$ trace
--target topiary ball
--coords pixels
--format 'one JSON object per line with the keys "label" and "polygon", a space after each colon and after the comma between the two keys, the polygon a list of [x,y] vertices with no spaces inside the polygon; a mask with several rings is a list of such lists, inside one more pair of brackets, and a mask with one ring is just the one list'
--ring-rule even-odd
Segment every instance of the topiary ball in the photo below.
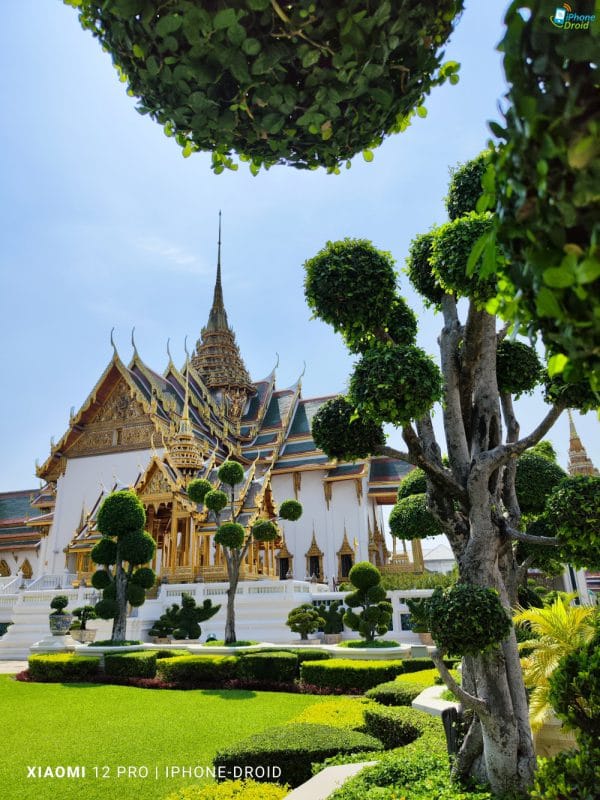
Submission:
{"label": "topiary ball", "polygon": [[568,474],[557,464],[544,457],[531,452],[525,452],[517,460],[515,479],[515,488],[521,512],[527,514],[538,514],[544,511],[547,499],[553,490]]}
{"label": "topiary ball", "polygon": [[426,494],[412,494],[397,501],[390,514],[388,522],[391,534],[400,539],[407,540],[420,539],[441,534],[442,530],[437,520],[427,506]]}
{"label": "topiary ball", "polygon": [[402,480],[398,488],[397,495],[398,500],[414,495],[421,494],[425,494],[427,489],[425,472],[421,469],[416,467],[411,470]]}
{"label": "topiary ball", "polygon": [[145,509],[135,492],[127,490],[111,493],[106,497],[99,508],[96,525],[98,530],[105,536],[120,538],[132,531],[143,530],[146,519]]}
{"label": "topiary ball", "polygon": [[50,603],[50,607],[56,611],[61,612],[68,606],[69,602],[69,598],[65,595],[57,595],[52,599]]}
{"label": "topiary ball", "polygon": [[498,593],[492,589],[465,583],[458,583],[444,589],[437,587],[427,602],[428,621],[430,632],[437,646],[442,650],[453,655],[473,655],[484,651],[506,638],[512,627],[511,619],[501,603]]}
{"label": "topiary ball", "polygon": [[271,521],[267,519],[259,519],[252,527],[252,536],[258,541],[273,541],[279,534],[277,526]]}
{"label": "topiary ball", "polygon": [[564,559],[579,568],[600,569],[600,476],[575,476],[566,478],[554,489],[547,500],[546,511],[557,534]]}
{"label": "topiary ball", "polygon": [[112,582],[112,578],[109,572],[105,570],[98,570],[91,576],[91,581],[93,588],[98,590],[102,590],[109,586]]}
{"label": "topiary ball", "polygon": [[111,539],[104,537],[92,548],[90,556],[93,563],[99,564],[107,566],[116,564],[117,558],[117,543]]}
{"label": "topiary ball", "polygon": [[406,271],[414,288],[425,301],[426,305],[439,306],[444,295],[444,291],[432,270],[431,263],[433,241],[436,234],[435,230],[419,235],[412,240],[409,250],[409,254],[406,260]]}
{"label": "topiary ball", "polygon": [[490,160],[490,151],[485,151],[473,159],[459,166],[451,172],[451,179],[447,196],[445,202],[450,220],[454,220],[476,210],[477,202],[483,192],[482,179]]}
{"label": "topiary ball", "polygon": [[592,390],[589,381],[570,382],[566,382],[561,375],[556,375],[552,378],[546,376],[544,381],[545,385],[545,389],[544,400],[550,404],[561,403],[565,407],[572,409],[576,409],[584,413],[590,410],[598,409],[599,405],[599,401],[598,394]]}
{"label": "topiary ball", "polygon": [[241,548],[244,543],[246,534],[244,527],[240,523],[226,522],[219,526],[215,534],[214,539],[215,543],[228,548],[233,549]]}
{"label": "topiary ball", "polygon": [[393,259],[389,253],[378,250],[367,240],[345,239],[337,242],[330,242],[314,257],[305,262],[305,293],[308,305],[320,319],[332,325],[336,331],[342,331],[350,342],[365,333],[369,333],[381,327],[387,319],[395,297],[396,281]]}
{"label": "topiary ball", "polygon": [[321,406],[313,418],[311,428],[313,439],[317,447],[322,450],[331,458],[350,461],[366,457],[385,444],[385,437],[381,425],[372,421],[363,415],[355,418],[355,408],[346,398],[340,396],[329,400]]}
{"label": "topiary ball", "polygon": [[156,579],[156,574],[151,568],[145,567],[141,567],[132,574],[131,583],[137,584],[146,589],[150,589],[155,585]]}
{"label": "topiary ball", "polygon": [[225,492],[218,490],[211,490],[204,496],[204,503],[207,509],[215,513],[218,513],[224,509],[228,502],[228,498]]}
{"label": "topiary ball", "polygon": [[131,606],[136,607],[142,606],[145,601],[146,597],[145,589],[137,583],[130,582],[127,587],[127,599]]}
{"label": "topiary ball", "polygon": [[218,468],[218,475],[220,482],[233,486],[242,482],[244,478],[244,471],[242,465],[234,461],[226,461]]}
{"label": "topiary ball", "polygon": [[207,493],[213,489],[210,481],[202,478],[191,480],[187,487],[188,497],[194,502],[198,504],[202,504]]}
{"label": "topiary ball", "polygon": [[290,521],[297,521],[302,516],[303,510],[301,503],[293,499],[287,499],[280,504],[279,513],[280,518]]}
{"label": "topiary ball", "polygon": [[114,581],[107,586],[103,589],[102,595],[103,599],[108,600],[116,600],[116,585]]}
{"label": "topiary ball", "polygon": [[416,344],[417,319],[415,314],[402,297],[396,296],[389,310],[387,319],[381,321],[379,328],[376,332],[366,331],[359,332],[354,328],[350,329],[349,333],[344,333],[344,340],[351,353],[363,353],[380,342],[380,337],[385,334],[391,337],[393,343],[405,345]]}
{"label": "topiary ball", "polygon": [[379,423],[387,422],[398,425],[404,425],[422,417],[429,412],[434,403],[441,399],[443,382],[439,368],[425,352],[416,346],[380,346],[365,353],[357,364],[351,377],[349,399],[355,406],[358,412]]}
{"label": "topiary ball", "polygon": [[496,370],[499,392],[513,394],[518,398],[521,394],[531,392],[540,381],[542,376],[542,366],[534,348],[521,342],[503,339],[497,347],[496,358]]}
{"label": "topiary ball", "polygon": [[119,555],[122,560],[129,562],[130,565],[138,565],[145,564],[151,561],[156,551],[156,543],[149,533],[142,531],[135,531],[128,534],[119,541]]}
{"label": "topiary ball", "polygon": [[363,561],[356,564],[351,568],[348,576],[351,583],[358,589],[366,590],[377,585],[381,582],[381,574],[378,569],[374,565],[367,561]]}
{"label": "topiary ball", "polygon": [[114,619],[119,612],[118,603],[114,600],[108,599],[104,599],[95,604],[95,611],[98,617],[105,620]]}

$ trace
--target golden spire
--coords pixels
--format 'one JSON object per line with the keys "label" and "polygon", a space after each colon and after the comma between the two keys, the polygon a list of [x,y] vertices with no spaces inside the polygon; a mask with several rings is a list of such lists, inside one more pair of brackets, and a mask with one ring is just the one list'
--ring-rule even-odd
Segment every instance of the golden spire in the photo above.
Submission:
{"label": "golden spire", "polygon": [[594,466],[586,451],[576,430],[572,415],[570,410],[568,410],[569,424],[570,433],[568,473],[572,476],[577,475],[583,475],[598,476],[598,471]]}
{"label": "golden spire", "polygon": [[203,463],[201,454],[193,432],[189,414],[189,362],[186,357],[186,381],[184,403],[178,432],[173,438],[169,448],[171,463],[181,471],[186,477],[190,477],[200,469]]}

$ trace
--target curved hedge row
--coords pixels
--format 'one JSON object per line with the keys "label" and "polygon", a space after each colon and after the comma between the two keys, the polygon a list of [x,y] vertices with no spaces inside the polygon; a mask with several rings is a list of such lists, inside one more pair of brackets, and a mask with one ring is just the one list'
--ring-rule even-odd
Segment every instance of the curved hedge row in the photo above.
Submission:
{"label": "curved hedge row", "polygon": [[410,706],[412,702],[423,690],[423,684],[415,683],[402,683],[395,681],[389,681],[374,687],[366,692],[366,697],[379,703],[385,706]]}
{"label": "curved hedge row", "polygon": [[157,656],[155,652],[136,651],[136,652],[113,654],[105,654],[104,661],[104,670],[106,675],[114,677],[122,677],[151,678],[155,677],[157,669]]}
{"label": "curved hedge row", "polygon": [[367,690],[383,682],[392,680],[403,671],[403,661],[377,661],[337,659],[322,662],[304,662],[300,668],[300,676],[303,683],[326,687],[345,689]]}

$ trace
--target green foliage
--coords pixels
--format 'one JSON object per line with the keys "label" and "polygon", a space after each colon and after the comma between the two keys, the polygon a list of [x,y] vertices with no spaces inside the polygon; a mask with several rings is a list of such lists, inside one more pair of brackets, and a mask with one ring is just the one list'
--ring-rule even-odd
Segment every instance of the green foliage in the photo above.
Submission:
{"label": "green foliage", "polygon": [[392,680],[403,671],[402,661],[397,660],[387,661],[383,660],[379,661],[340,659],[333,659],[316,662],[305,661],[300,668],[301,680],[305,683],[325,687],[361,690],[367,690],[383,682]]}
{"label": "green foliage", "polygon": [[432,596],[420,603],[408,599],[408,605],[417,627],[429,630],[436,644],[440,649],[453,655],[477,654],[495,645],[507,636],[512,626],[511,620],[502,605],[497,592],[492,589],[465,583],[457,583],[446,589],[436,588]]}
{"label": "green foliage", "polygon": [[60,653],[58,654],[39,654],[29,656],[28,665],[30,677],[35,681],[61,682],[66,681],[84,681],[97,674],[99,666],[99,658],[88,656],[77,656],[70,653]]}
{"label": "green foliage", "polygon": [[504,338],[498,346],[496,356],[496,369],[498,386],[500,393],[509,393],[518,398],[524,393],[530,393],[540,381],[542,376],[542,366],[534,348],[522,342],[509,340]]}
{"label": "green foliage", "polygon": [[422,6],[414,16],[408,3],[382,3],[374,9],[362,0],[352,0],[342,6],[304,2],[283,7],[264,0],[244,0],[233,7],[172,0],[166,10],[139,0],[115,0],[109,4],[93,0],[65,0],[78,8],[82,28],[90,30],[112,57],[121,78],[128,83],[128,92],[139,99],[138,110],[164,126],[165,133],[182,146],[184,158],[196,150],[211,151],[214,172],[238,168],[231,156],[232,152],[249,165],[253,174],[276,163],[312,169],[322,166],[337,172],[340,164],[362,151],[366,160],[374,158],[370,149],[379,145],[385,136],[406,129],[415,113],[425,117],[424,100],[433,87],[447,81],[457,83],[459,65],[455,62],[441,63],[442,49],[463,3],[449,0]]}
{"label": "green foliage", "polygon": [[600,477],[592,476],[575,476],[564,479],[554,490],[547,501],[547,512],[555,529],[565,561],[582,568],[600,569]]}
{"label": "green foliage", "polygon": [[266,765],[281,767],[281,780],[295,787],[311,778],[311,763],[339,753],[367,752],[381,749],[381,744],[377,739],[361,733],[342,729],[335,726],[302,724],[295,723],[268,729],[249,738],[235,743],[217,752],[213,762],[214,766],[230,770],[235,766],[244,768]]}
{"label": "green foliage", "polygon": [[426,490],[426,477],[425,473],[422,469],[415,467],[403,478],[398,488],[397,499],[400,500],[413,495],[425,494]]}
{"label": "green foliage", "polygon": [[479,214],[472,212],[465,216],[444,224],[436,229],[432,241],[431,256],[429,262],[434,273],[441,286],[446,291],[459,297],[470,297],[481,303],[490,298],[496,291],[495,278],[483,277],[481,257],[475,262],[473,275],[468,273],[467,262],[476,242],[489,231],[492,225],[492,217],[489,213]]}
{"label": "green foliage", "polygon": [[542,759],[535,776],[534,786],[530,794],[531,800],[564,800],[574,798],[580,798],[584,800],[592,800],[598,796],[598,787],[600,783],[600,748],[593,751],[583,750],[571,750],[560,753],[552,759]]}
{"label": "green foliage", "polygon": [[218,490],[212,490],[207,492],[204,498],[204,503],[207,509],[215,513],[219,513],[224,509],[228,502],[228,498],[225,492]]}
{"label": "green foliage", "polygon": [[86,630],[86,625],[88,621],[96,619],[97,617],[94,607],[90,605],[86,605],[81,607],[75,608],[72,613],[74,617],[78,619],[80,623],[80,630]]}
{"label": "green foliage", "polygon": [[490,206],[495,206],[498,225],[497,238],[506,256],[505,272],[512,284],[505,287],[500,298],[501,313],[534,329],[540,328],[545,344],[558,356],[553,366],[570,380],[586,377],[598,388],[600,341],[600,316],[598,309],[600,278],[600,197],[597,189],[600,182],[600,105],[597,100],[597,55],[600,44],[600,33],[597,22],[584,29],[557,30],[548,20],[551,8],[542,0],[531,0],[526,21],[518,3],[511,4],[506,15],[506,33],[500,47],[504,54],[504,69],[509,84],[507,109],[503,125],[492,123],[492,131],[499,140],[493,158],[495,174],[490,176]]}
{"label": "green foliage", "polygon": [[[103,536],[92,549],[90,555],[93,563],[107,566],[114,565],[117,560],[117,543],[108,537]],[[99,589],[104,587],[95,587]]]}
{"label": "green foliage", "polygon": [[442,396],[442,377],[439,369],[430,356],[417,346],[380,345],[365,352],[356,365],[350,381],[349,401],[355,405],[358,413],[379,423],[388,422],[398,425],[407,424],[413,420],[422,418]]}
{"label": "green foliage", "polygon": [[132,532],[141,531],[145,524],[146,516],[144,507],[135,492],[128,490],[124,490],[112,493],[105,498],[99,508],[96,522],[98,531],[104,536],[121,538]]}
{"label": "green foliage", "polygon": [[154,556],[156,549],[156,543],[153,538],[148,532],[141,531],[132,531],[123,536],[118,543],[118,554],[120,559],[126,561],[132,566],[146,564],[151,561]]}
{"label": "green foliage", "polygon": [[334,697],[323,702],[317,703],[305,709],[290,722],[297,723],[322,724],[353,730],[364,730],[364,710],[371,705],[371,702],[362,697]]}
{"label": "green foliage", "polygon": [[564,657],[549,678],[549,700],[557,715],[569,728],[574,729],[582,748],[592,746],[594,742],[600,742],[600,639],[597,635],[590,642]]}
{"label": "green foliage", "polygon": [[293,499],[287,499],[280,504],[279,513],[280,518],[291,521],[297,521],[301,516],[303,511],[301,503]]}
{"label": "green foliage", "polygon": [[406,260],[406,271],[415,290],[424,298],[426,305],[440,306],[444,293],[444,291],[432,270],[430,261],[432,257],[433,242],[437,231],[430,232],[418,235],[412,240],[409,250],[409,254]]}
{"label": "green foliage", "polygon": [[298,674],[298,662],[295,653],[283,652],[247,653],[241,656],[238,665],[238,674],[240,678],[252,681],[262,681],[276,683],[293,683]]}
{"label": "green foliage", "polygon": [[389,706],[410,706],[412,702],[423,690],[423,685],[417,683],[413,684],[399,683],[395,681],[389,681],[374,687],[366,692],[365,697],[373,700],[382,705]]}
{"label": "green foliage", "polygon": [[397,501],[392,510],[389,517],[389,525],[390,531],[395,537],[405,540],[421,539],[431,536],[439,535],[442,531],[438,522],[427,506],[427,499],[425,494],[412,494]]}
{"label": "green foliage", "polygon": [[381,425],[370,420],[362,415],[356,415],[352,404],[345,398],[340,396],[327,401],[321,406],[313,418],[312,423],[312,435],[317,447],[324,451],[331,458],[351,461],[361,458],[365,458],[372,453],[376,453],[378,448],[385,444],[385,438]]}
{"label": "green foliage", "polygon": [[219,684],[236,676],[238,659],[233,656],[192,656],[161,659],[157,664],[157,676],[166,682],[188,686],[201,685],[207,683]]}
{"label": "green foliage", "polygon": [[218,613],[221,605],[213,606],[211,599],[205,599],[202,606],[198,607],[194,598],[190,594],[183,592],[182,597],[182,605],[174,604],[169,607],[153,625],[149,632],[150,636],[167,637],[177,631],[179,635],[175,638],[182,639],[198,639],[201,634],[201,629],[199,623],[211,618]]}
{"label": "green foliage", "polygon": [[520,508],[523,514],[538,514],[544,512],[546,501],[551,493],[566,476],[565,471],[557,464],[549,461],[546,457],[530,452],[524,452],[517,461],[515,480],[515,488]]}
{"label": "green foliage", "polygon": [[573,379],[566,382],[562,375],[556,374],[552,378],[548,377],[545,380],[545,391],[544,398],[547,403],[552,404],[559,402],[564,406],[572,409],[576,409],[584,413],[590,410],[598,409],[599,403],[598,386],[594,389],[590,387],[590,382],[593,378],[577,381]]}
{"label": "green foliage", "polygon": [[107,620],[113,619],[118,615],[119,608],[116,600],[105,598],[95,604],[95,612],[99,618]]}
{"label": "green foliage", "polygon": [[412,574],[404,573],[393,575],[382,575],[382,586],[388,591],[407,589],[425,589],[434,588],[438,586],[446,587],[452,585],[457,579],[456,570],[447,574],[437,573]]}
{"label": "green foliage", "polygon": [[400,646],[398,642],[393,640],[380,640],[368,641],[360,639],[361,640],[347,640],[340,642],[338,646],[341,647],[353,649],[371,649],[369,648],[381,649],[392,648]]}
{"label": "green foliage", "polygon": [[315,608],[319,615],[324,620],[324,624],[320,629],[326,634],[337,634],[343,632],[343,619],[344,613],[343,608],[343,604],[341,600],[333,600],[328,605],[325,603],[318,603]]}
{"label": "green foliage", "polygon": [[273,541],[278,537],[279,531],[276,525],[271,520],[265,519],[258,519],[252,527],[252,534],[254,538],[259,541]]}
{"label": "green foliage", "polygon": [[68,606],[69,602],[69,598],[65,595],[57,595],[51,600],[50,605],[51,608],[54,609],[54,615],[61,615],[64,613],[64,609]]}
{"label": "green foliage", "polygon": [[[418,680],[429,680],[429,675],[437,676],[438,674],[433,662],[430,658],[424,657],[419,658],[413,658],[407,659],[403,662],[404,666],[403,674],[426,673],[428,675],[421,675],[417,676]],[[453,668],[456,662],[456,659],[443,659],[444,663],[449,669]]]}
{"label": "green foliage", "polygon": [[150,589],[155,585],[156,579],[156,574],[151,568],[141,567],[134,572],[131,577],[131,583],[139,585],[146,590]]}
{"label": "green foliage", "polygon": [[246,534],[244,528],[241,524],[233,522],[225,522],[217,528],[214,538],[214,542],[230,549],[240,549],[244,543]]}
{"label": "green foliage", "polygon": [[546,458],[555,463],[557,462],[557,453],[552,443],[548,440],[542,440],[527,451]]}
{"label": "green foliage", "polygon": [[408,708],[403,703],[403,707],[395,707],[374,705],[365,710],[365,726],[367,732],[381,741],[386,749],[404,746],[415,740],[421,735],[423,725],[426,721],[424,712]]}
{"label": "green foliage", "polygon": [[[410,667],[413,661],[417,661],[419,659],[411,659],[404,662],[404,671],[395,679],[399,684],[408,685],[415,685],[419,684],[423,688],[430,687],[436,685],[441,685],[443,682],[437,668],[421,668],[411,672]],[[456,663],[456,659],[444,659],[444,662],[450,670],[453,677],[460,683],[460,676],[458,672],[450,667]],[[427,658],[422,661],[429,661]]]}
{"label": "green foliage", "polygon": [[134,678],[153,678],[156,674],[156,668],[157,658],[155,652],[131,652],[125,653],[104,654],[104,670],[107,675],[115,677]]}
{"label": "green foliage", "polygon": [[490,159],[490,152],[486,151],[481,153],[475,158],[451,170],[451,179],[446,200],[446,206],[450,220],[455,220],[477,210],[477,203],[483,191],[482,184],[482,179]]}
{"label": "green foliage", "polygon": [[[349,579],[356,590],[345,597],[344,603],[349,607],[344,616],[344,623],[353,630],[358,631],[367,642],[373,642],[375,636],[385,634],[389,628],[392,618],[392,607],[381,585],[381,574],[377,568],[369,562],[359,562],[352,567],[349,573]],[[360,614],[350,610],[362,606]]]}
{"label": "green foliage", "polygon": [[126,593],[127,599],[132,607],[138,607],[144,604],[145,598],[145,589],[137,583],[129,582]]}
{"label": "green foliage", "polygon": [[296,655],[299,665],[305,661],[328,660],[332,658],[331,652],[320,650],[318,650],[311,648],[298,648],[291,651]]}
{"label": "green foliage", "polygon": [[212,484],[206,479],[198,478],[190,481],[187,487],[187,492],[190,499],[197,504],[202,504],[207,493],[212,490]]}
{"label": "green foliage", "polygon": [[242,482],[244,478],[244,471],[242,465],[234,461],[226,461],[218,468],[218,477],[221,482],[232,487]]}
{"label": "green foliage", "polygon": [[[559,576],[564,570],[564,565],[561,547],[543,545],[526,542],[518,541],[515,549],[515,553],[518,563],[522,563],[526,558],[533,557],[532,567],[540,570],[549,576]],[[527,523],[526,534],[535,536],[554,537],[555,532],[554,526],[547,515],[543,514]],[[523,605],[520,596],[518,601]]]}
{"label": "green foliage", "polygon": [[195,785],[181,788],[169,794],[165,800],[282,800],[289,794],[289,788],[278,784],[262,782],[251,780],[229,780],[219,784]]}
{"label": "green foliage", "polygon": [[308,639],[308,634],[315,632],[325,625],[325,621],[311,603],[305,603],[291,610],[287,616],[286,624],[292,632],[300,634],[303,640]]}

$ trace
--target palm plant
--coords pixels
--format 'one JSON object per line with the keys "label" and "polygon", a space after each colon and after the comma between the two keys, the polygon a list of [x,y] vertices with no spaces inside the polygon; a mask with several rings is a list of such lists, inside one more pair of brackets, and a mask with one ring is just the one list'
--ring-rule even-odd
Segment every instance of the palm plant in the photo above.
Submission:
{"label": "palm plant", "polygon": [[521,660],[526,687],[532,689],[529,708],[531,725],[534,732],[539,730],[552,713],[552,706],[549,699],[549,679],[561,659],[591,640],[595,632],[594,622],[595,608],[588,606],[570,605],[577,593],[559,595],[551,604],[538,608],[519,609],[514,618],[515,624],[527,624],[533,637],[519,643],[519,649],[529,651]]}

